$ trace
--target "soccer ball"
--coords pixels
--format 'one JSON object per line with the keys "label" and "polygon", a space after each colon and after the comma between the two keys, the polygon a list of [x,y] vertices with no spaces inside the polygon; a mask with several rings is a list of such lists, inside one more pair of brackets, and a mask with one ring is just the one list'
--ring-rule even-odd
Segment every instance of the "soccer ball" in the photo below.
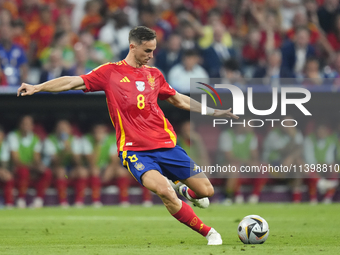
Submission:
{"label": "soccer ball", "polygon": [[267,240],[269,233],[269,228],[268,224],[265,219],[257,215],[249,215],[245,217],[244,217],[238,226],[238,235],[241,241],[245,244],[262,244]]}

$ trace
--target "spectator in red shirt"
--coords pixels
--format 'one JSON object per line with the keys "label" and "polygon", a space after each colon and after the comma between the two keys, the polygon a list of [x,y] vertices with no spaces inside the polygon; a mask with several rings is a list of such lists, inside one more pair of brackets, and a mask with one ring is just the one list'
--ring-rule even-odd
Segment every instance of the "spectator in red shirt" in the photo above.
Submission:
{"label": "spectator in red shirt", "polygon": [[36,32],[33,36],[33,38],[36,48],[36,56],[39,58],[44,48],[49,47],[53,39],[55,31],[55,27],[52,20],[50,7],[46,6],[43,6],[40,10],[40,25]]}
{"label": "spectator in red shirt", "polygon": [[261,33],[260,46],[261,44],[264,48],[266,52],[269,52],[280,48],[282,43],[282,38],[280,30],[280,24],[276,15],[276,14],[270,12],[268,13],[267,13],[264,21],[261,25],[262,28]]}
{"label": "spectator in red shirt", "polygon": [[176,29],[174,28],[178,27],[179,21],[177,13],[182,10],[185,9],[185,8],[182,1],[178,1],[178,0],[176,1],[170,1],[168,2],[169,6],[169,8],[165,9],[161,14],[161,18],[166,21],[171,25],[172,29]]}
{"label": "spectator in red shirt", "polygon": [[97,39],[98,35],[100,29],[103,24],[103,19],[100,13],[102,6],[102,5],[101,1],[96,0],[92,0],[88,2],[87,1],[85,8],[86,13],[82,20],[81,25],[81,30],[84,31],[86,30],[91,32],[92,35]]}
{"label": "spectator in red shirt", "polygon": [[22,2],[19,6],[19,16],[24,22],[26,26],[26,32],[27,32],[29,36],[31,36],[36,32],[40,25],[40,21],[39,12],[40,4],[36,1],[22,1]]}
{"label": "spectator in red shirt", "polygon": [[22,20],[18,19],[12,22],[13,40],[13,42],[19,45],[27,52],[28,52],[30,45],[30,38],[26,32],[25,29],[25,25]]}
{"label": "spectator in red shirt", "polygon": [[61,14],[57,20],[56,29],[59,33],[61,31],[66,32],[69,37],[70,42],[72,46],[76,44],[78,41],[78,35],[73,31],[70,17],[69,16],[65,14]]}
{"label": "spectator in red shirt", "polygon": [[222,21],[228,30],[228,31],[231,35],[235,35],[236,33],[236,26],[235,17],[231,9],[230,5],[231,5],[230,1],[222,0],[217,0],[216,6],[217,10],[218,8],[222,14]]}
{"label": "spectator in red shirt", "polygon": [[69,3],[68,0],[54,0],[55,4],[52,7],[52,18],[54,22],[58,21],[58,20],[61,15],[65,15],[69,17],[70,19],[73,9],[73,4]]}
{"label": "spectator in red shirt", "polygon": [[242,51],[243,66],[244,72],[246,77],[252,77],[253,73],[257,67],[264,64],[265,60],[265,52],[262,44],[260,44],[261,36],[261,34],[259,30],[255,29],[249,33],[246,44],[243,46]]}

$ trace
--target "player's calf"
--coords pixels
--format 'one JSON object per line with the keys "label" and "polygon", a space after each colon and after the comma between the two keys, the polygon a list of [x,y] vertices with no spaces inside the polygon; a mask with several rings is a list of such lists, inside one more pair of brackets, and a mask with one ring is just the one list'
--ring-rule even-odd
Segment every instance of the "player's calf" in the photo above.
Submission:
{"label": "player's calf", "polygon": [[220,245],[222,244],[222,240],[220,234],[214,229],[204,224],[189,205],[182,201],[182,205],[179,211],[174,214],[172,214],[177,220],[186,225],[203,236],[208,240],[208,245]]}

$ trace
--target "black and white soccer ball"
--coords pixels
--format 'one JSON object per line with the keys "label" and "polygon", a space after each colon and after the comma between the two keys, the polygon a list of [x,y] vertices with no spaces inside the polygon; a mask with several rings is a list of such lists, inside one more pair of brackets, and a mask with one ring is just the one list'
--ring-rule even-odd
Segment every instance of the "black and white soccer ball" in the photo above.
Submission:
{"label": "black and white soccer ball", "polygon": [[238,226],[238,235],[241,241],[245,244],[262,244],[267,240],[269,233],[269,228],[268,224],[265,219],[257,215],[249,215],[245,217],[244,217]]}

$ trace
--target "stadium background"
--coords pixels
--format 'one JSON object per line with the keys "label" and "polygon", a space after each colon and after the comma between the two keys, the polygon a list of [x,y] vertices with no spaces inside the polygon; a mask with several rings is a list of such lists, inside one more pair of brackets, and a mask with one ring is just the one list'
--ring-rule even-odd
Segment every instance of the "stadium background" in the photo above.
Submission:
{"label": "stadium background", "polygon": [[[7,63],[1,55],[0,85],[0,123],[7,133],[15,129],[21,116],[28,114],[33,115],[42,137],[53,130],[54,123],[61,118],[68,118],[79,132],[84,134],[90,130],[88,123],[105,120],[110,125],[104,94],[85,95],[75,92],[58,95],[37,95],[27,98],[16,98],[16,90],[20,82],[36,83],[62,75],[76,75],[90,71],[92,68],[108,61],[117,61],[125,57],[128,45],[127,36],[130,29],[137,25],[145,25],[157,31],[158,48],[154,55],[154,63],[149,63],[161,69],[170,84],[183,93],[189,93],[189,89],[180,82],[190,84],[189,77],[196,78],[197,74],[206,77],[220,77],[241,87],[256,84],[263,84],[266,88],[278,85],[277,78],[292,78],[295,82],[288,84],[310,88],[313,94],[313,100],[308,107],[319,110],[314,117],[316,122],[320,116],[330,122],[330,129],[338,135],[337,125],[339,119],[336,105],[338,94],[338,75],[340,71],[339,56],[340,43],[338,19],[340,14],[339,1],[331,0],[308,1],[298,0],[283,1],[277,0],[254,0],[164,1],[123,1],[110,1],[24,0],[10,1],[2,0],[1,4],[0,23],[2,30],[13,35],[1,34],[2,39],[7,35],[21,48],[22,59]],[[291,46],[295,43],[293,34],[301,28],[308,29],[311,35],[308,44],[308,52],[299,65],[293,65],[291,59],[284,57],[290,54]],[[189,119],[189,113],[174,109],[164,102],[159,102],[166,116],[178,131],[182,122]],[[269,56],[282,51],[279,62],[280,73],[270,74]],[[259,93],[254,104],[259,106],[270,99],[269,93]],[[303,133],[308,134],[307,123],[302,122]],[[281,198],[285,201],[289,200],[289,188],[286,188],[287,194]],[[184,77],[177,81],[171,77]],[[213,47],[217,40],[219,47]],[[191,66],[191,73],[185,70]]]}

